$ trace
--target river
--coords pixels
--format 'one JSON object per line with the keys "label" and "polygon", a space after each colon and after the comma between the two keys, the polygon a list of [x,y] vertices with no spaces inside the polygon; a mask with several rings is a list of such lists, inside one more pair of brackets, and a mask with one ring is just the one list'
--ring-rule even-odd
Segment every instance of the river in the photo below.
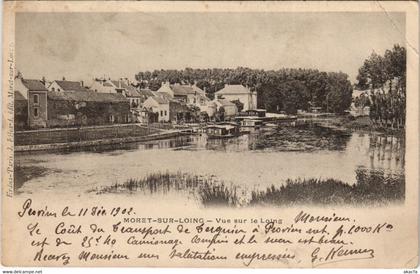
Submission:
{"label": "river", "polygon": [[[387,174],[403,174],[405,149],[403,138],[375,133],[349,132],[345,134],[328,133],[321,135],[318,127],[307,131],[292,131],[296,138],[283,139],[291,131],[277,131],[265,128],[230,139],[207,139],[206,135],[193,135],[164,140],[159,140],[142,143],[132,143],[110,148],[92,148],[87,151],[20,153],[15,154],[16,175],[22,182],[16,193],[23,196],[41,196],[50,195],[70,197],[89,197],[89,195],[98,195],[96,190],[115,184],[120,184],[130,179],[143,178],[148,175],[158,173],[184,173],[193,175],[218,178],[227,184],[240,186],[244,189],[263,189],[273,185],[281,185],[288,179],[318,178],[323,179],[333,178],[351,185],[356,183],[356,171],[361,169],[368,170],[380,170]],[[116,195],[111,192],[100,195]],[[278,139],[272,137],[274,131]]]}

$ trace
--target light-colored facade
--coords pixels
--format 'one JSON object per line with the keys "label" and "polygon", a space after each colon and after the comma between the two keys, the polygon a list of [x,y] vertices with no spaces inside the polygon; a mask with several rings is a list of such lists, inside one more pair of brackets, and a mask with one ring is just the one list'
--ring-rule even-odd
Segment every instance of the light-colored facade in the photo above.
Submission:
{"label": "light-colored facade", "polygon": [[170,120],[170,114],[169,101],[163,98],[157,97],[149,97],[143,104],[143,108],[149,110],[150,110],[154,113],[157,113],[158,117],[158,122],[169,122]]}
{"label": "light-colored facade", "polygon": [[245,87],[242,85],[225,85],[225,87],[215,93],[215,97],[218,99],[225,99],[229,101],[233,101],[238,100],[244,105],[243,111],[255,109],[257,108],[257,93],[255,92],[251,92],[250,88]]}
{"label": "light-colored facade", "polygon": [[184,102],[190,105],[194,105],[200,108],[205,107],[210,100],[206,96],[205,92],[201,89],[195,85],[185,85],[177,84],[171,85],[167,82],[164,82],[161,87],[158,91],[160,93],[164,93],[168,94],[172,98]]}
{"label": "light-colored facade", "polygon": [[237,115],[238,113],[238,111],[237,106],[233,103],[225,99],[215,99],[210,103],[214,103],[216,106],[216,110],[218,113],[223,106],[224,112],[224,116],[227,117],[233,117]]}

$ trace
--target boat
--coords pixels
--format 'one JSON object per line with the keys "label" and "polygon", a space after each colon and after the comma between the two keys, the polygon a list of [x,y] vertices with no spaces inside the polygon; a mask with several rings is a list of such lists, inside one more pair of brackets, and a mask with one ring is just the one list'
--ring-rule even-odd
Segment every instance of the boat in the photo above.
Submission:
{"label": "boat", "polygon": [[205,131],[209,139],[213,139],[228,138],[236,137],[240,135],[239,126],[233,123],[222,123],[224,124],[219,124],[209,125],[205,127]]}
{"label": "boat", "polygon": [[258,119],[252,119],[246,118],[241,121],[241,127],[248,127],[259,128],[263,126],[264,124],[262,120]]}

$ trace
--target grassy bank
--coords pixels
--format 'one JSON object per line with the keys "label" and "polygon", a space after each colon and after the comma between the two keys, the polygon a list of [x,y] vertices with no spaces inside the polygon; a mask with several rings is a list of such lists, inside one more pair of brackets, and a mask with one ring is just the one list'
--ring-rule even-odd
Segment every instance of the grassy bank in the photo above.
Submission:
{"label": "grassy bank", "polygon": [[34,166],[25,166],[15,165],[14,170],[14,191],[16,191],[20,188],[22,187],[25,182],[35,178],[46,176],[49,173],[54,171],[44,167]]}
{"label": "grassy bank", "polygon": [[175,192],[187,194],[193,194],[205,206],[234,206],[239,205],[240,200],[236,192],[236,187],[232,185],[228,186],[217,180],[212,176],[198,176],[179,172],[177,173],[171,173],[167,172],[161,173],[156,173],[150,174],[143,178],[139,179],[130,179],[121,183],[116,183],[109,186],[93,189],[92,191],[98,194],[113,193],[130,193],[139,192],[145,194],[166,194],[171,192]]}
{"label": "grassy bank", "polygon": [[86,141],[110,139],[116,138],[135,137],[147,136],[148,135],[158,133],[159,129],[144,127],[133,124],[123,124],[119,125],[115,125],[91,127],[70,128],[50,129],[45,129],[26,131],[19,131],[15,132],[15,146],[48,144],[77,142]]}
{"label": "grassy bank", "polygon": [[273,205],[278,206],[309,205],[380,205],[403,201],[405,196],[405,180],[404,175],[388,175],[381,171],[369,171],[360,168],[356,174],[357,183],[352,185],[333,179],[303,179],[287,180],[285,184],[278,186],[273,185],[265,190],[261,191],[254,190],[250,191],[234,185],[218,180],[214,177],[198,176],[180,173],[157,173],[151,174],[141,179],[130,179],[124,182],[92,190],[98,194],[126,192],[132,193],[137,192],[148,194],[178,192],[188,195],[192,195],[200,201],[203,206],[240,206]]}
{"label": "grassy bank", "polygon": [[272,186],[264,191],[252,191],[251,205],[268,204],[283,206],[289,206],[299,204],[326,205],[340,205],[344,204],[353,205],[379,205],[402,201],[405,196],[405,179],[403,175],[386,175],[381,171],[374,171],[358,170],[356,175],[357,179],[357,183],[353,185],[346,184],[341,181],[332,179],[323,180],[317,179],[309,179],[287,180],[286,184],[279,187]]}

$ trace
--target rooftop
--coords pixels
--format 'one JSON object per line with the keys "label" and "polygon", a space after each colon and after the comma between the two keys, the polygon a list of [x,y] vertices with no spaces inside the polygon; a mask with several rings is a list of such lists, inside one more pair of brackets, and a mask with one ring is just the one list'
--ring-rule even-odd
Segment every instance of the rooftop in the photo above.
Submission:
{"label": "rooftop", "polygon": [[155,92],[154,91],[155,95],[150,97],[151,98],[153,98],[157,103],[162,104],[169,104],[170,100],[167,98],[168,97],[160,94],[161,93]]}
{"label": "rooftop", "polygon": [[31,79],[22,79],[22,81],[23,85],[31,91],[47,91],[47,89],[43,83],[39,80]]}
{"label": "rooftop", "polygon": [[82,86],[81,82],[75,81],[59,80],[54,81],[65,91],[81,91],[85,92],[89,90],[88,89]]}
{"label": "rooftop", "polygon": [[224,106],[236,106],[235,104],[225,99],[216,99],[218,102]]}
{"label": "rooftop", "polygon": [[124,89],[127,97],[141,97],[141,95],[137,90],[136,88],[129,84],[127,84],[123,81],[117,80],[119,81],[111,80],[112,84],[117,88],[120,88]]}
{"label": "rooftop", "polygon": [[141,89],[137,92],[142,96],[147,97],[155,96],[155,94],[149,89]]}
{"label": "rooftop", "polygon": [[215,94],[219,95],[228,94],[249,94],[251,93],[250,89],[245,87],[242,85],[224,85],[226,86],[222,89],[216,92]]}
{"label": "rooftop", "polygon": [[48,99],[60,101],[64,101],[85,102],[129,102],[124,96],[120,94],[106,93],[101,93],[86,91],[72,91],[62,92],[48,91],[47,95]]}
{"label": "rooftop", "polygon": [[20,91],[15,91],[14,94],[14,100],[21,101],[26,101],[26,99],[22,94]]}

